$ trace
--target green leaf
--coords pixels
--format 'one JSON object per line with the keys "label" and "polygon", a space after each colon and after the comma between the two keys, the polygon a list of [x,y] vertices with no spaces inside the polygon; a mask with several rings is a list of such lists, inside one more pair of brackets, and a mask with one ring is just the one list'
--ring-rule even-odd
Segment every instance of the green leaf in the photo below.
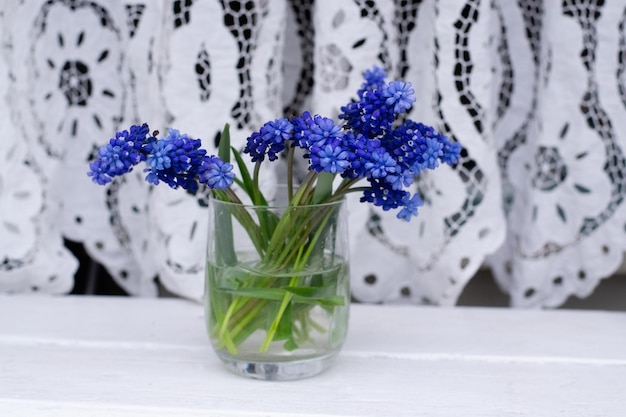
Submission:
{"label": "green leaf", "polygon": [[249,288],[239,288],[235,289],[225,288],[219,288],[220,292],[228,293],[236,296],[253,298],[277,301],[282,301],[284,297],[288,292],[292,294],[291,302],[294,303],[308,304],[324,306],[342,306],[345,304],[343,296],[334,296],[322,295],[313,297],[298,295],[293,292],[293,288],[299,288],[297,287],[275,288],[247,287]]}
{"label": "green leaf", "polygon": [[331,307],[340,306],[344,306],[345,302],[344,297],[340,296],[335,296],[320,298],[314,298],[304,297],[293,295],[292,298],[292,302],[296,303],[309,304],[313,304],[321,306],[327,306]]}
{"label": "green leaf", "polygon": [[319,287],[323,286],[324,279],[323,279],[322,275],[316,275],[311,278],[310,285],[313,287]]}
{"label": "green leaf", "polygon": [[285,340],[285,343],[283,344],[283,348],[288,351],[291,351],[299,347],[295,341],[293,331],[294,329],[293,324],[292,305],[290,302],[285,309],[282,316],[275,334],[273,340]]}
{"label": "green leaf", "polygon": [[[232,154],[234,157],[242,179],[238,183],[250,198],[253,205],[260,206],[267,206],[268,202],[252,178],[250,172],[239,151],[233,147],[231,147]],[[269,211],[261,209],[261,210],[257,212],[259,221],[259,229],[262,237],[261,246],[264,250],[266,247],[265,243],[269,241],[278,222],[277,216]]]}
{"label": "green leaf", "polygon": [[[220,297],[215,297],[210,304],[211,313],[216,323],[222,323],[224,319],[226,312],[228,309],[228,301],[225,297],[219,298]],[[215,269],[212,267],[207,265],[206,272],[208,283],[206,286],[205,291],[206,291],[210,288],[217,288],[217,278],[215,274]],[[216,328],[215,330],[207,328],[209,332],[215,337],[218,333]],[[205,297],[210,297],[209,292],[205,293]],[[208,321],[207,324],[208,327]]]}
{"label": "green leaf", "polygon": [[292,317],[292,312],[291,303],[288,303],[284,310],[280,320],[275,334],[273,340],[293,340],[293,335],[292,328],[293,324]]}
{"label": "green leaf", "polygon": [[[255,248],[259,254],[264,254],[267,242],[263,242],[260,227],[256,224],[254,220],[243,204],[234,201],[234,204],[228,205],[224,205],[223,210],[219,213],[216,209],[216,223],[223,219],[223,220],[231,222],[233,217],[239,222],[251,239],[254,244]],[[232,202],[232,200],[226,191],[222,190],[212,190],[213,194],[216,199],[221,201]]]}
{"label": "green leaf", "polygon": [[333,294],[336,290],[336,286],[332,285],[327,285],[325,286],[318,286],[314,287],[306,286],[299,286],[281,287],[286,291],[295,295],[303,297],[316,298],[325,297]]}
{"label": "green leaf", "polygon": [[233,295],[245,297],[273,300],[282,300],[286,292],[286,291],[280,288],[268,288],[251,287],[247,288],[238,288],[236,289],[220,288],[219,291],[233,294]]}
{"label": "green leaf", "polygon": [[230,142],[229,123],[226,123],[220,137],[220,141],[218,149],[218,154],[219,158],[226,162],[230,162],[230,151],[231,147]]}
{"label": "green leaf", "polygon": [[291,338],[290,338],[283,344],[283,348],[288,351],[292,351],[298,348],[299,347],[295,341],[293,337]]}
{"label": "green leaf", "polygon": [[237,257],[234,249],[233,232],[231,213],[224,205],[220,205],[215,208],[215,222],[214,226],[216,259],[219,264],[224,265],[235,265],[237,262]]}
{"label": "green leaf", "polygon": [[234,177],[233,180],[235,184],[236,184],[243,189],[245,189],[245,185],[244,184],[238,177]]}
{"label": "green leaf", "polygon": [[269,244],[279,222],[278,218],[275,214],[268,210],[261,210],[258,217],[259,219],[259,224],[264,241]]}
{"label": "green leaf", "polygon": [[336,280],[331,284],[316,287],[306,286],[293,286],[281,287],[288,293],[292,294],[292,301],[296,303],[313,304],[323,306],[343,306],[345,303],[344,297],[335,294],[337,293],[336,285]]}
{"label": "green leaf", "polygon": [[323,172],[319,174],[315,188],[313,200],[313,204],[318,204],[322,202],[326,199],[331,196],[332,192],[332,187],[334,176],[335,175],[327,172]]}
{"label": "green leaf", "polygon": [[[232,155],[234,156],[235,160],[241,176],[240,186],[241,186],[251,199],[255,205],[268,205],[265,199],[261,193],[255,193],[252,179],[249,170],[242,157],[238,150],[231,146]],[[255,195],[260,195],[260,201],[255,201]]]}

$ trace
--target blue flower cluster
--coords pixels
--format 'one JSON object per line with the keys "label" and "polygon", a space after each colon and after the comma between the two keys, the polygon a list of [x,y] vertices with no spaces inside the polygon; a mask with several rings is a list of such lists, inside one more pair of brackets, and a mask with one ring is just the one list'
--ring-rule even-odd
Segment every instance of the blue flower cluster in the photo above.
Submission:
{"label": "blue flower cluster", "polygon": [[223,161],[219,157],[207,155],[206,150],[201,149],[201,140],[191,138],[175,129],[170,129],[166,137],[159,139],[154,135],[149,135],[149,128],[146,123],[117,133],[115,138],[110,139],[109,144],[100,148],[96,159],[90,163],[90,170],[88,174],[96,184],[104,185],[112,181],[113,177],[120,176],[132,170],[134,166],[143,161],[148,165],[146,180],[155,185],[162,181],[174,188],[180,187],[195,192],[200,184],[204,184],[213,189],[226,189],[233,183],[234,175],[232,165]]}
{"label": "blue flower cluster", "polygon": [[342,112],[339,116],[345,123],[338,126],[333,120],[306,112],[300,116],[289,120],[283,118],[268,122],[249,137],[244,152],[250,154],[254,162],[262,162],[266,156],[271,160],[275,160],[278,153],[284,150],[290,140],[296,146],[304,149],[310,161],[310,170],[338,174],[349,180],[365,179],[369,182],[360,201],[368,202],[387,210],[401,208],[396,217],[408,220],[417,214],[417,208],[423,204],[418,194],[411,195],[405,188],[411,186],[415,177],[426,169],[435,169],[441,162],[452,165],[458,162],[462,146],[437,132],[431,127],[408,119],[398,126],[394,126],[397,116],[408,111],[415,100],[414,91],[409,82],[395,81],[385,83],[386,74],[380,67],[364,72],[365,81],[358,91],[358,99],[341,108]]}

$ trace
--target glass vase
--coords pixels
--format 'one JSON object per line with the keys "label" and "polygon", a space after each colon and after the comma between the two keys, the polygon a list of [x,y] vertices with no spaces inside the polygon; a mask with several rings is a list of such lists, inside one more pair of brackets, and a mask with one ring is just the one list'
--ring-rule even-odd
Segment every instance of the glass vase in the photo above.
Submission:
{"label": "glass vase", "polygon": [[350,303],[347,217],[345,200],[325,204],[302,206],[258,206],[237,204],[211,199],[209,203],[209,231],[207,251],[205,307],[207,331],[214,349],[221,360],[235,373],[253,378],[269,380],[289,380],[309,377],[324,371],[337,355],[346,337]]}

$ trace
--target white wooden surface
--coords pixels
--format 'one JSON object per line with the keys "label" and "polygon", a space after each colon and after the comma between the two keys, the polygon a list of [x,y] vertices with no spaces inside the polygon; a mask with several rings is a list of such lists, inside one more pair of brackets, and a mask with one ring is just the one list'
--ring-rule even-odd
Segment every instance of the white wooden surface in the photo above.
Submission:
{"label": "white wooden surface", "polygon": [[626,313],[587,311],[533,311],[501,309],[405,307],[353,305],[349,337],[341,354],[331,370],[311,379],[292,382],[267,382],[246,379],[226,371],[212,352],[204,331],[202,306],[184,300],[95,297],[4,296],[0,296],[0,416],[87,416],[91,417],[164,416],[256,417],[365,416],[398,417],[408,416],[497,417],[520,416],[578,417],[626,416]]}

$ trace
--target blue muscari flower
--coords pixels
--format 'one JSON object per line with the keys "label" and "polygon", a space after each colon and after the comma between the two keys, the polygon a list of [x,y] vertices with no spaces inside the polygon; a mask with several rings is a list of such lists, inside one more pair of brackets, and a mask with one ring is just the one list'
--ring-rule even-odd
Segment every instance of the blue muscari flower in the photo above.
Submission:
{"label": "blue muscari flower", "polygon": [[323,147],[327,144],[343,140],[343,135],[341,127],[335,124],[333,120],[328,118],[317,115],[315,115],[310,126],[310,132],[304,146],[306,148],[313,146]]}
{"label": "blue muscari flower", "polygon": [[149,183],[156,185],[160,184],[159,183],[158,171],[146,170],[149,171],[145,178],[145,180]]}
{"label": "blue muscari flower", "polygon": [[409,193],[403,190],[397,190],[392,188],[390,184],[383,179],[371,179],[367,180],[370,182],[370,186],[364,192],[360,200],[362,202],[368,202],[380,207],[385,211],[397,208],[406,200],[406,197]]}
{"label": "blue muscari flower", "polygon": [[[420,132],[423,137],[430,138],[437,141],[441,144],[441,152],[438,156],[439,160],[447,164],[452,165],[457,163],[462,149],[461,145],[457,142],[451,142],[448,137],[437,132],[433,127],[425,125],[421,123],[411,122],[414,129]],[[426,151],[426,148],[422,149]]]}
{"label": "blue muscari flower", "polygon": [[355,101],[341,107],[342,112],[338,118],[345,120],[347,127],[351,129],[356,133],[360,133],[369,138],[375,138],[386,133],[391,128],[395,118],[392,107],[385,104],[386,99],[381,88],[374,90],[368,90],[363,93],[360,101]]}
{"label": "blue muscari flower", "polygon": [[108,173],[108,165],[99,159],[94,161],[89,164],[90,170],[88,173],[88,176],[92,177],[92,181],[100,185],[104,185],[111,182],[112,178]]}
{"label": "blue muscari flower", "polygon": [[348,150],[341,146],[341,142],[337,141],[332,141],[334,142],[324,144],[323,146],[312,145],[310,152],[311,168],[317,172],[339,173],[340,174],[350,167],[351,156]]}
{"label": "blue muscari flower", "polygon": [[383,145],[394,157],[403,169],[410,169],[416,176],[424,169],[435,169],[438,165],[438,161],[450,164],[454,164],[458,161],[460,146],[455,143],[451,143],[447,137],[436,132],[434,128],[411,120],[407,120],[400,126],[393,130],[392,134],[386,135],[383,141]]}
{"label": "blue muscari flower", "polygon": [[381,140],[377,139],[369,139],[361,134],[354,135],[351,131],[345,133],[342,145],[348,152],[348,159],[350,165],[341,176],[351,179],[364,178],[382,178],[401,172],[401,168],[396,160],[382,147]]}
{"label": "blue muscari flower", "polygon": [[369,69],[364,72],[363,75],[365,81],[357,92],[358,96],[362,99],[364,91],[379,89],[383,88],[387,75],[385,71],[382,67],[375,66],[371,69]]}
{"label": "blue muscari flower", "polygon": [[87,176],[91,176],[93,181],[101,185],[111,182],[113,177],[122,175],[131,171],[133,167],[146,158],[141,149],[142,145],[147,141],[148,128],[146,124],[142,126],[131,126],[130,132],[125,130],[116,133],[116,137],[111,139],[108,144],[99,149],[96,159],[90,163],[90,170]]}
{"label": "blue muscari flower", "polygon": [[448,141],[443,143],[443,154],[441,157],[441,161],[449,165],[453,165],[457,163],[459,159],[462,148],[461,144],[457,142],[452,142]]}
{"label": "blue muscari flower", "polygon": [[411,82],[393,81],[383,88],[383,95],[386,99],[385,104],[389,106],[393,106],[393,112],[396,114],[400,114],[406,112],[412,105],[412,103],[416,100],[414,96],[415,91],[411,87]]}
{"label": "blue muscari flower", "polygon": [[254,132],[247,140],[247,144],[243,152],[250,154],[253,163],[263,161],[266,155],[270,161],[276,160],[279,153],[285,149],[285,141],[291,139],[294,128],[290,121],[284,118],[281,118],[265,123],[258,132]]}
{"label": "blue muscari flower", "polygon": [[202,167],[199,182],[208,186],[213,189],[226,189],[233,183],[235,175],[232,171],[234,167],[229,163],[225,162],[216,156],[205,156],[202,161]]}
{"label": "blue muscari flower", "polygon": [[[138,151],[140,151],[141,147],[148,141],[154,140],[153,136],[149,136],[149,127],[147,123],[143,123],[141,126],[137,125],[132,125],[129,130],[128,136],[126,137],[126,141],[132,144],[133,148]],[[118,135],[123,132],[118,132],[117,135]]]}
{"label": "blue muscari flower", "polygon": [[365,157],[368,153],[367,146],[369,142],[374,142],[359,134],[355,135],[352,131],[346,131],[341,145],[348,151],[348,160],[350,163],[349,167],[341,174],[344,178],[355,179],[365,177],[365,168],[364,170]]}
{"label": "blue muscari flower", "polygon": [[404,134],[397,137],[395,133],[393,136],[387,135],[383,141],[383,146],[395,160],[398,166],[397,172],[411,171],[413,176],[417,175],[420,172],[413,172],[413,164],[415,163],[416,155],[417,141],[413,134]]}
{"label": "blue muscari flower", "polygon": [[390,154],[381,147],[378,147],[370,152],[364,165],[364,170],[367,176],[378,179],[386,177],[387,175],[396,173],[397,164]]}
{"label": "blue muscari flower", "polygon": [[443,144],[435,139],[431,138],[423,138],[423,136],[419,142],[419,148],[420,152],[419,159],[416,163],[418,168],[417,171],[424,169],[434,169],[439,166],[438,160],[443,154]]}
{"label": "blue muscari flower", "polygon": [[263,140],[262,135],[258,132],[254,132],[247,138],[247,145],[242,152],[250,154],[252,162],[263,161],[269,144]]}
{"label": "blue muscari flower", "polygon": [[168,139],[161,139],[152,143],[149,147],[149,155],[146,160],[147,165],[148,165],[154,173],[154,171],[163,170],[171,167],[171,160],[168,154],[173,148],[173,146]]}
{"label": "blue muscari flower", "polygon": [[[415,175],[414,171],[409,169],[405,169],[398,173],[392,174],[388,174],[385,178],[386,182],[390,184],[392,188],[396,190],[400,190],[411,185],[414,181]],[[395,170],[398,171],[398,168]]]}
{"label": "blue muscari flower", "polygon": [[199,182],[213,188],[226,188],[231,184],[234,176],[231,172],[232,166],[223,162],[219,158],[206,156],[206,150],[201,149],[201,141],[182,134],[177,129],[169,129],[168,136],[145,145],[144,149],[149,153],[146,161],[149,166],[146,181],[156,185],[163,181],[173,188],[181,187],[186,190],[197,191]]}
{"label": "blue muscari flower", "polygon": [[340,108],[343,113],[339,114],[339,118],[345,120],[346,124],[349,128],[351,130],[358,134],[362,134],[363,127],[366,122],[364,115],[365,111],[361,102],[356,102],[354,101]]}
{"label": "blue muscari flower", "polygon": [[170,160],[172,171],[176,173],[180,173],[188,170],[191,166],[193,157],[203,156],[206,152],[206,151],[200,149],[201,144],[200,140],[191,138],[185,134],[181,134],[178,130],[169,128],[168,135],[161,140],[168,142],[168,148],[167,155]]}
{"label": "blue muscari flower", "polygon": [[295,117],[290,120],[292,124],[293,128],[293,139],[296,146],[303,148],[307,148],[308,141],[311,134],[311,127],[313,126],[314,122],[313,118],[309,112],[305,112],[299,117]]}
{"label": "blue muscari flower", "polygon": [[264,140],[268,141],[271,144],[284,144],[285,141],[291,138],[291,135],[293,131],[293,126],[287,119],[283,118],[279,118],[274,121],[267,122],[261,127],[260,132]]}
{"label": "blue muscari flower", "polygon": [[411,216],[417,217],[418,213],[418,207],[423,206],[423,202],[420,197],[417,193],[413,195],[410,199],[407,192],[400,204],[404,207],[397,213],[397,218],[406,220],[407,222],[411,220]]}

